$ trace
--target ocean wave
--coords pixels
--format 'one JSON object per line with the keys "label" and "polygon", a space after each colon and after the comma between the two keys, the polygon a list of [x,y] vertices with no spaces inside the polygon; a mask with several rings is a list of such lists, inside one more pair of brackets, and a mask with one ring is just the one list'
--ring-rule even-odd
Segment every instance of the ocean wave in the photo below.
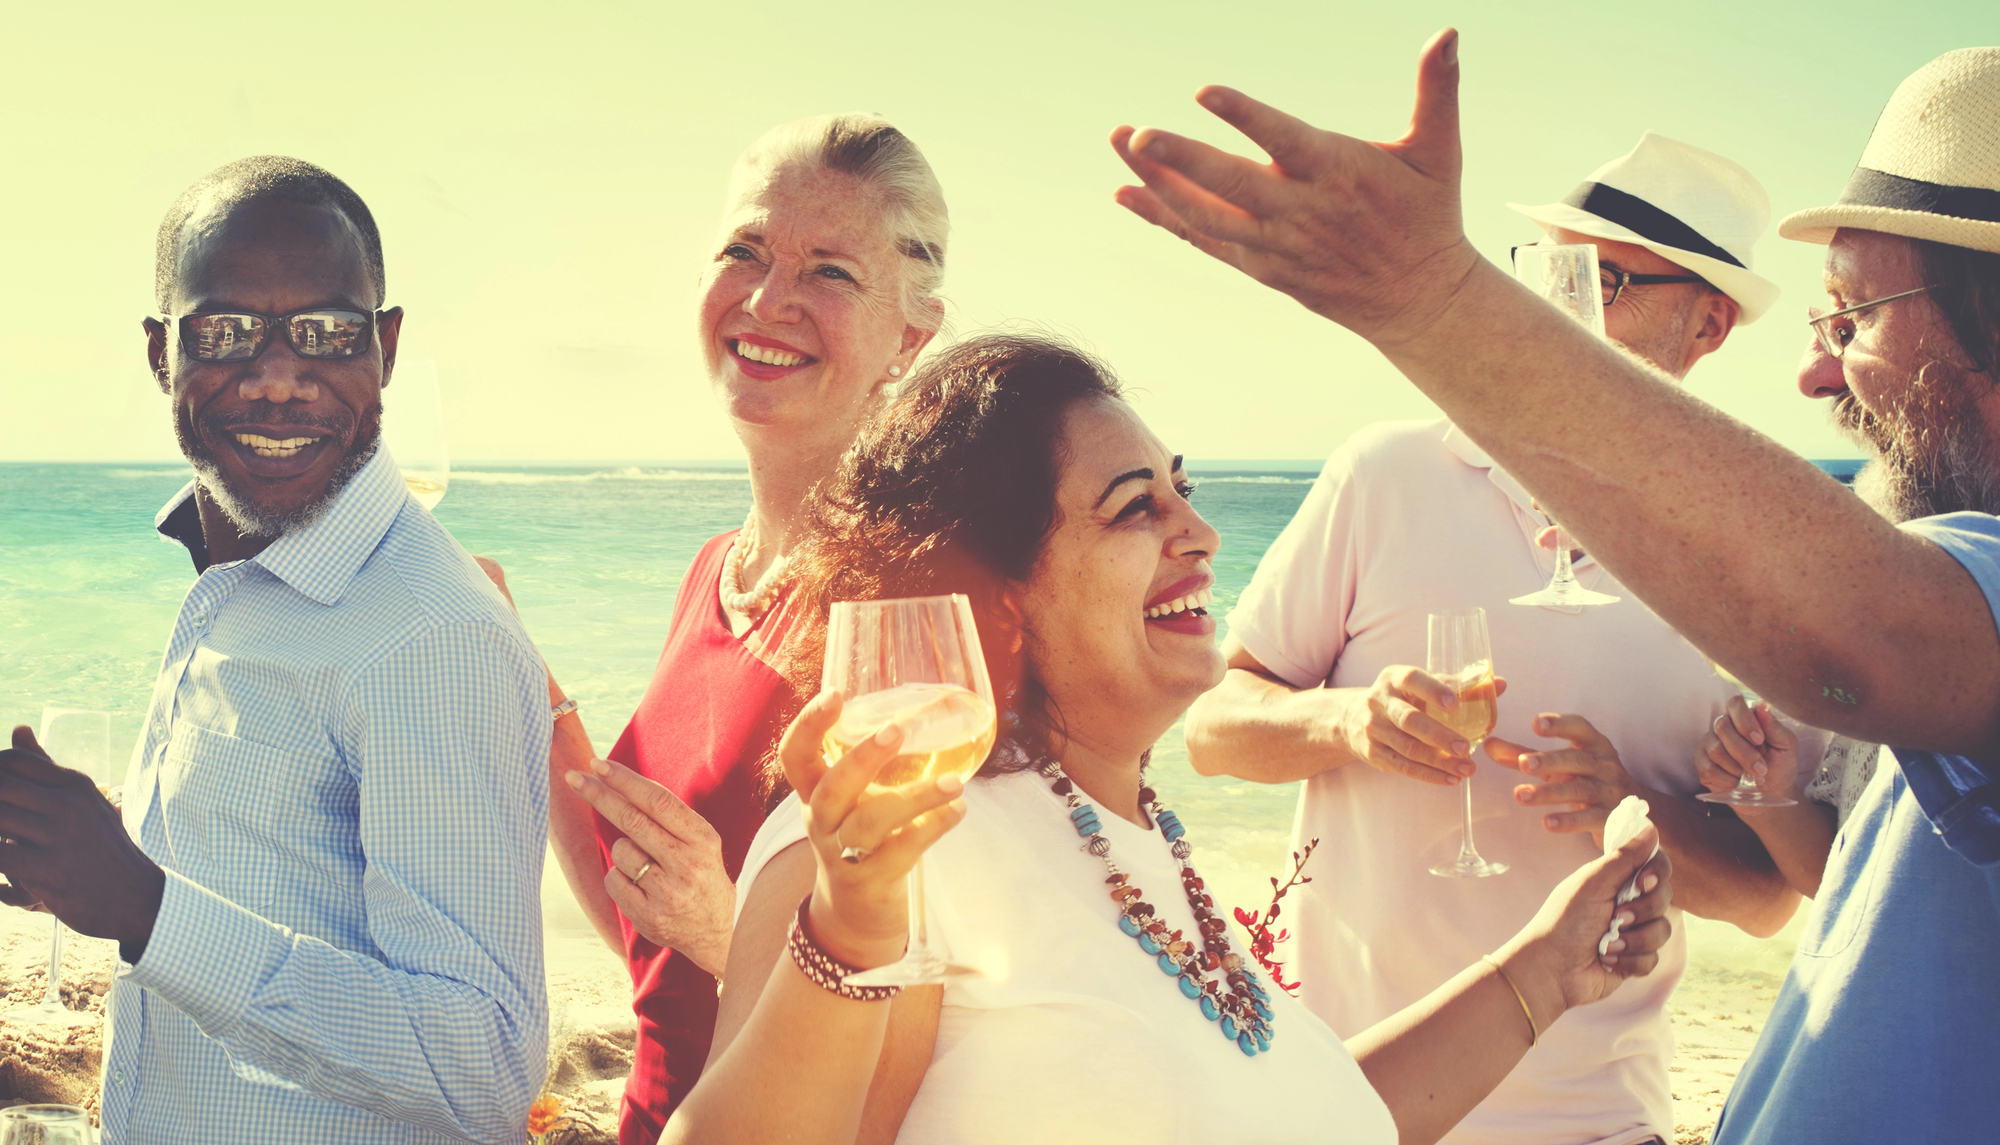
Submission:
{"label": "ocean wave", "polygon": [[1272,475],[1241,475],[1203,476],[1197,471],[1192,475],[1197,484],[1228,484],[1232,483],[1278,485],[1311,485],[1316,479],[1312,477],[1291,477]]}
{"label": "ocean wave", "polygon": [[551,483],[583,483],[605,481],[699,481],[744,482],[748,480],[747,471],[723,470],[657,470],[634,467],[623,467],[617,469],[575,473],[557,473],[505,471],[455,470],[451,475],[451,481],[499,485],[529,485]]}
{"label": "ocean wave", "polygon": [[156,479],[178,475],[192,475],[186,464],[163,464],[158,468],[148,468],[126,467],[108,470],[108,476],[120,479]]}

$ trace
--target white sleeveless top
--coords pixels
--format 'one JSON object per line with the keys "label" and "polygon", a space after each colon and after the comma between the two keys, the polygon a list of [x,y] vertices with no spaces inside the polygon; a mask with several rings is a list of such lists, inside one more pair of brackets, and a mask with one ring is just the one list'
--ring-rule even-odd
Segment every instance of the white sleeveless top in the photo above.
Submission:
{"label": "white sleeveless top", "polygon": [[[899,1142],[946,1143],[1130,1140],[1143,1136],[1185,1141],[1393,1143],[1398,1137],[1389,1111],[1331,1029],[1265,979],[1274,1012],[1272,1050],[1247,1058],[1117,925],[1103,862],[1085,851],[1061,801],[1038,774],[1028,772],[972,781],[966,791],[969,815],[926,853],[926,885],[932,942],[952,960],[980,967],[984,973],[947,982],[934,1056],[901,1128]],[[1100,809],[1103,833],[1113,844],[1111,856],[1170,927],[1197,934],[1168,843],[1162,836]],[[738,913],[764,864],[806,835],[795,795],[776,808],[751,845],[736,888]],[[1200,865],[1199,825],[1189,825],[1195,865]]]}

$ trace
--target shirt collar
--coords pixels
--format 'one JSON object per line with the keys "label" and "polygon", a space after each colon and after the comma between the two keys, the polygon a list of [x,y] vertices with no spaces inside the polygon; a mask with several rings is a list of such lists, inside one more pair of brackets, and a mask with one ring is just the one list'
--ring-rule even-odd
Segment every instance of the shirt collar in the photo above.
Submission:
{"label": "shirt collar", "polygon": [[1454,425],[1449,427],[1443,438],[1443,444],[1451,453],[1468,466],[1489,470],[1489,479],[1520,509],[1537,519],[1545,516],[1534,507],[1533,498],[1511,475],[1497,465],[1489,455]]}
{"label": "shirt collar", "polygon": [[[279,538],[251,560],[305,596],[323,605],[337,604],[350,582],[373,552],[410,496],[402,476],[386,450],[379,449],[313,524]],[[185,545],[202,568],[207,552],[194,499],[195,483],[190,482],[156,513],[155,528],[165,539]]]}

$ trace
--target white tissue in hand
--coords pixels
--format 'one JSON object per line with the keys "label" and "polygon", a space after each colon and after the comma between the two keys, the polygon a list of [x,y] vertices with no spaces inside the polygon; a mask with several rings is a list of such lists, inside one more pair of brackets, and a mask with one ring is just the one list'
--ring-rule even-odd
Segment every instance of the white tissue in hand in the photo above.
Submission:
{"label": "white tissue in hand", "polygon": [[[1650,822],[1648,815],[1650,805],[1635,795],[1625,797],[1608,815],[1604,833],[1604,851],[1607,855],[1614,853],[1639,835]],[[1633,876],[1617,895],[1616,904],[1623,905],[1638,897],[1641,893],[1638,887],[1639,873],[1635,872]],[[1618,937],[1621,927],[1615,916],[1598,946],[1600,957],[1605,955],[1611,942]],[[1648,861],[1658,854],[1659,846],[1657,840]]]}

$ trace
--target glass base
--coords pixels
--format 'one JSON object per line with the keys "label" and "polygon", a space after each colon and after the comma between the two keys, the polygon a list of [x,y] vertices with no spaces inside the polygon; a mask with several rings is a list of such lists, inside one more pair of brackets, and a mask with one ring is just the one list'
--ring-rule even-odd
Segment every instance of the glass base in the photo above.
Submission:
{"label": "glass base", "polygon": [[1736,806],[1780,807],[1797,805],[1797,800],[1769,794],[1757,788],[1738,787],[1726,792],[1703,792],[1696,795],[1698,801]]}
{"label": "glass base", "polygon": [[909,951],[904,958],[894,963],[850,975],[843,980],[847,984],[857,986],[908,986],[943,983],[948,979],[979,974],[978,969],[945,961],[926,949]]}
{"label": "glass base", "polygon": [[31,1006],[13,1008],[4,1012],[4,1020],[9,1023],[30,1024],[48,1024],[52,1023],[77,1024],[96,1020],[97,1016],[70,1010],[59,1004],[40,1004]]}
{"label": "glass base", "polygon": [[1479,878],[1495,876],[1505,872],[1510,868],[1506,862],[1487,861],[1475,853],[1461,852],[1457,858],[1451,862],[1429,868],[1429,873],[1441,877],[1464,878]]}
{"label": "glass base", "polygon": [[1576,607],[1612,604],[1620,602],[1622,598],[1588,589],[1573,581],[1566,584],[1553,584],[1536,593],[1509,599],[1511,604],[1527,606]]}

